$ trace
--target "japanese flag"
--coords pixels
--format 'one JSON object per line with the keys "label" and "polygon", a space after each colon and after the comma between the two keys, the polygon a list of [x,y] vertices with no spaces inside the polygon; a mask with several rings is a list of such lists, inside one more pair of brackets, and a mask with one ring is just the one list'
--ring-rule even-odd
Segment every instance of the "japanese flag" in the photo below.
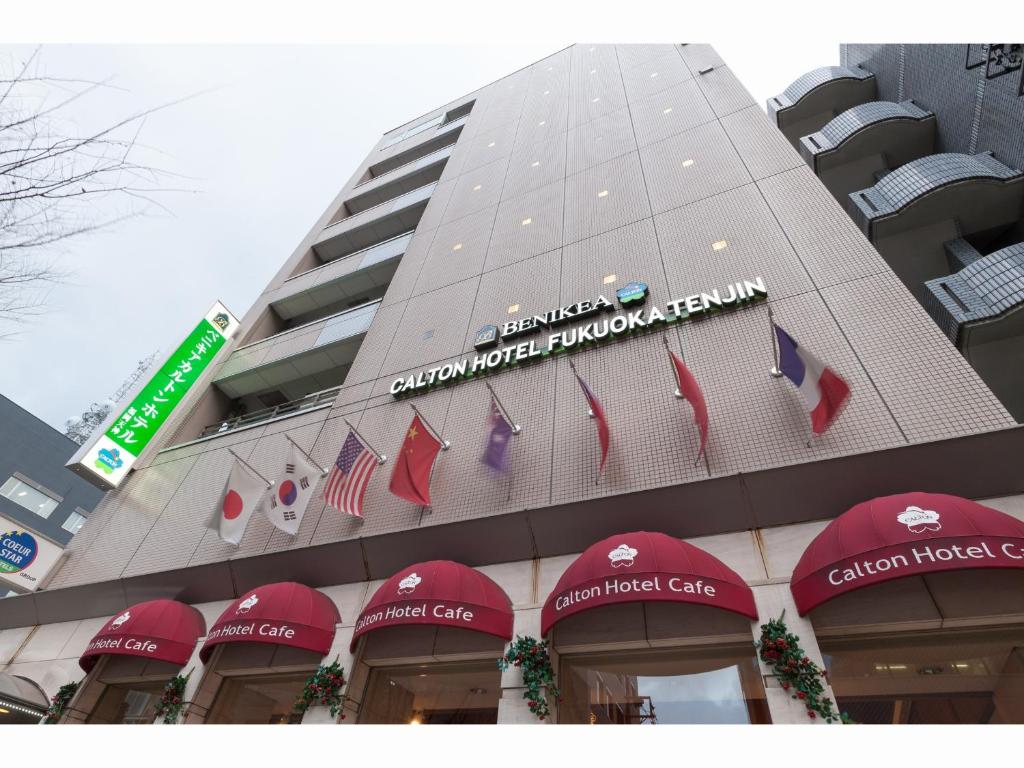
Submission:
{"label": "japanese flag", "polygon": [[267,487],[266,482],[257,476],[236,458],[234,462],[218,508],[215,510],[211,524],[218,532],[221,539],[237,546],[241,540],[252,514],[256,510]]}
{"label": "japanese flag", "polygon": [[311,463],[296,445],[289,443],[289,450],[283,467],[268,503],[265,507],[265,513],[275,527],[290,535],[295,535],[298,531],[306,506],[315,489],[317,480],[323,475],[322,469]]}

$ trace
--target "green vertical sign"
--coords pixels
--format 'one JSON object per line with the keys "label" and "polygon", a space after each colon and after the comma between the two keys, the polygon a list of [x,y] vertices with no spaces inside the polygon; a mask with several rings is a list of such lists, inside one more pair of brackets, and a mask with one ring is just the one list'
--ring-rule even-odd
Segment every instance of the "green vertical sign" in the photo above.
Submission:
{"label": "green vertical sign", "polygon": [[106,431],[107,437],[133,456],[138,457],[228,339],[209,320],[204,318],[167,360],[161,368]]}

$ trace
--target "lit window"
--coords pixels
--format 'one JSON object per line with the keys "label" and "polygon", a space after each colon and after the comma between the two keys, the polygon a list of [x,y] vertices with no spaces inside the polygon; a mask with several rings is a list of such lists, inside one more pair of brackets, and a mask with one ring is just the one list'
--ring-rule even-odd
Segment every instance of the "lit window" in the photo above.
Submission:
{"label": "lit window", "polygon": [[607,285],[610,284],[615,283],[617,279],[617,275],[615,273],[606,275],[603,279],[603,284]]}
{"label": "lit window", "polygon": [[87,518],[83,515],[77,512],[72,512],[60,527],[74,535],[80,530]]}
{"label": "lit window", "polygon": [[545,122],[547,121],[543,120],[538,123],[538,126],[543,126],[547,123]]}
{"label": "lit window", "polygon": [[692,159],[688,159],[683,161],[682,166],[685,167],[689,167],[693,165],[694,164],[694,160]]}
{"label": "lit window", "polygon": [[600,101],[600,97],[595,97],[592,99],[592,103],[596,103]]}
{"label": "lit window", "polygon": [[650,76],[651,78],[655,78],[658,77],[658,72],[652,72]]}
{"label": "lit window", "polygon": [[521,224],[524,226],[528,225],[532,223],[532,218],[529,217],[522,220]]}
{"label": "lit window", "polygon": [[598,195],[599,198],[603,198],[608,196],[609,192],[607,189],[606,189],[599,192]]}
{"label": "lit window", "polygon": [[463,246],[462,243],[457,243],[452,247],[452,251],[455,252],[461,250]]}
{"label": "lit window", "polygon": [[488,145],[489,149],[490,147],[494,147],[496,144],[496,142],[495,141],[491,141]]}
{"label": "lit window", "polygon": [[550,94],[550,90],[545,90],[543,95],[548,95]]}
{"label": "lit window", "polygon": [[668,107],[663,110],[663,114],[668,114],[672,112],[673,111],[672,107]]}
{"label": "lit window", "polygon": [[473,187],[473,192],[481,190],[482,186],[483,185],[478,184]]}
{"label": "lit window", "polygon": [[725,249],[728,245],[726,240],[720,240],[712,243],[713,250],[718,251]]}
{"label": "lit window", "polygon": [[44,518],[48,518],[59,503],[61,498],[55,498],[15,477],[10,477],[0,488],[0,495],[4,496],[20,506]]}
{"label": "lit window", "polygon": [[513,304],[508,307],[507,314],[513,314],[518,312],[521,306],[517,303],[518,304]]}
{"label": "lit window", "polygon": [[533,161],[535,162],[531,163],[531,167],[537,167],[541,164],[540,163],[539,161]]}
{"label": "lit window", "polygon": [[597,71],[596,69],[592,69],[591,71],[590,69],[590,74],[592,74],[592,75],[597,73]]}

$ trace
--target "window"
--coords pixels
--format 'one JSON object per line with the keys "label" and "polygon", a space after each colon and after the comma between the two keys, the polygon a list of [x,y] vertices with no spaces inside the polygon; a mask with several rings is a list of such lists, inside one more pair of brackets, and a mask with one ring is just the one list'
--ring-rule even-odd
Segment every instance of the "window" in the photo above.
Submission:
{"label": "window", "polygon": [[76,511],[71,513],[62,525],[63,529],[74,535],[80,530],[87,518],[83,515]]}
{"label": "window", "polygon": [[161,682],[141,682],[119,685],[108,685],[88,718],[87,723],[112,724],[152,724],[156,716],[156,709],[166,683]]}
{"label": "window", "polygon": [[497,715],[501,673],[492,661],[436,664],[374,669],[370,676],[360,714],[359,723],[390,724],[493,724],[497,722]]}
{"label": "window", "polygon": [[840,710],[848,713],[855,722],[869,724],[1017,724],[1024,723],[1024,629],[1019,625],[1013,628],[971,629],[820,639],[820,646]]}
{"label": "window", "polygon": [[44,518],[48,518],[61,500],[59,497],[55,498],[23,481],[17,477],[12,476],[0,488],[0,494],[28,510]]}
{"label": "window", "polygon": [[564,698],[558,709],[558,723],[595,724],[657,724],[770,723],[760,672],[752,646],[723,646],[712,649],[677,649],[562,657],[560,681]]}
{"label": "window", "polygon": [[293,724],[302,722],[302,715],[295,712],[295,703],[313,669],[301,672],[225,678],[218,692],[206,722],[216,724]]}

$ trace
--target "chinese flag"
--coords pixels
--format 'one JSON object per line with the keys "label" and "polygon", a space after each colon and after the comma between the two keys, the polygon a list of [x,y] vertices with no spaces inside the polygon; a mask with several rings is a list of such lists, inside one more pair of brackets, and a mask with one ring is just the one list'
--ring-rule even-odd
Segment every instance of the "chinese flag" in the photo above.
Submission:
{"label": "chinese flag", "polygon": [[442,447],[442,443],[426,429],[419,416],[416,414],[408,430],[396,460],[389,486],[391,493],[415,504],[427,506],[431,505],[430,496],[430,475],[435,458]]}

